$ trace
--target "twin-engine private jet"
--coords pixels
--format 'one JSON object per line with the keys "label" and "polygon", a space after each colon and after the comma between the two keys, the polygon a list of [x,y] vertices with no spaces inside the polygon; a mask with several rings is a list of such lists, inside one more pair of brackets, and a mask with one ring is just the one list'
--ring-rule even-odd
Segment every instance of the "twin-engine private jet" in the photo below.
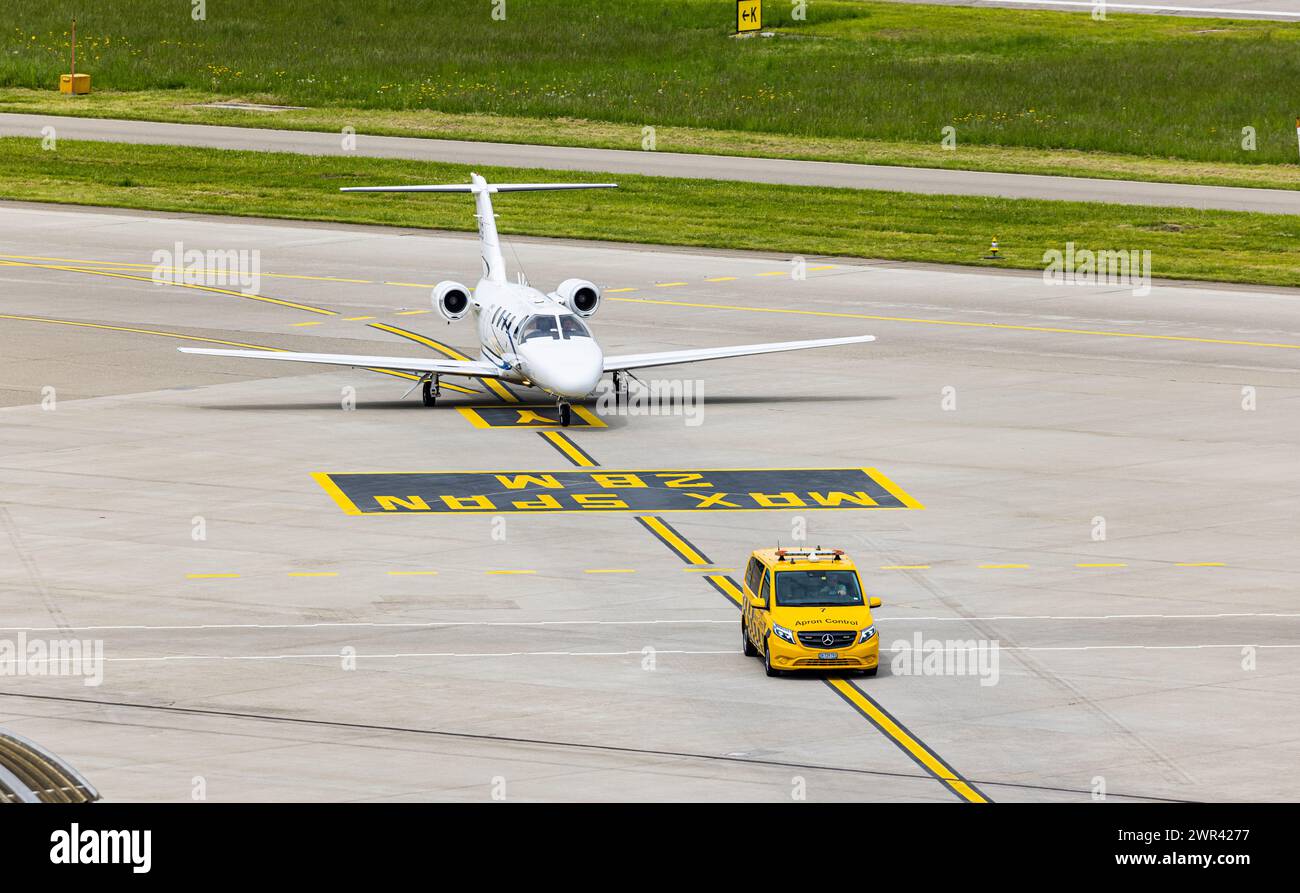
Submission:
{"label": "twin-engine private jet", "polygon": [[470,185],[422,185],[343,188],[343,192],[470,193],[475,197],[483,272],[475,290],[455,281],[439,282],[432,294],[433,307],[450,324],[474,312],[481,352],[478,360],[213,349],[180,348],[181,353],[399,370],[419,374],[425,405],[435,405],[441,376],[492,378],[541,389],[556,400],[562,426],[569,426],[572,417],[570,402],[591,396],[605,373],[612,373],[616,398],[624,384],[620,376],[633,370],[725,358],[871,342],[875,336],[865,335],[823,339],[605,356],[585,321],[602,305],[602,291],[593,282],[577,278],[567,279],[548,295],[529,285],[521,274],[516,283],[508,282],[491,200],[492,193],[545,190],[615,188],[617,184],[489,184],[483,177],[472,173]]}

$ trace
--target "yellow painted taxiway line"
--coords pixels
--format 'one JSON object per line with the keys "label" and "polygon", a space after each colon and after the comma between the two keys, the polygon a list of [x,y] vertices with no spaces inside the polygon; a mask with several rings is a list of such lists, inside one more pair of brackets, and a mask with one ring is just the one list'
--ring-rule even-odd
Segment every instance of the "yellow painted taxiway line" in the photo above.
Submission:
{"label": "yellow painted taxiway line", "polygon": [[538,433],[577,467],[597,467],[598,463],[562,431],[545,430]]}
{"label": "yellow painted taxiway line", "polygon": [[691,565],[712,567],[712,563],[670,527],[659,517],[647,515],[641,515],[636,518],[641,524],[679,556],[682,560]]}
{"label": "yellow painted taxiway line", "polygon": [[973,803],[985,803],[990,802],[986,796],[963,778],[934,752],[915,737],[877,702],[849,681],[841,678],[826,678],[824,682],[930,774],[945,784],[952,792],[965,801]]}
{"label": "yellow painted taxiway line", "polygon": [[[469,357],[457,350],[435,340],[411,331],[382,323],[368,323],[370,327],[409,339],[432,349],[452,359],[463,361],[468,361]],[[516,395],[495,379],[487,378],[475,378],[505,402],[512,403],[518,403],[519,399]],[[452,385],[445,386],[457,390],[463,390]]]}
{"label": "yellow painted taxiway line", "polygon": [[192,573],[186,575],[186,579],[192,579],[196,580],[203,579],[227,579],[240,577],[242,575],[235,573],[214,573],[200,574]]}
{"label": "yellow painted taxiway line", "polygon": [[157,284],[231,296],[247,300],[272,304],[306,312],[332,316],[337,315],[336,311],[256,294],[186,282],[159,282],[150,276],[142,276],[107,270],[100,270],[58,265],[26,263],[0,260],[0,265],[56,270]]}
{"label": "yellow painted taxiway line", "polygon": [[1170,335],[1150,333],[1097,330],[984,322],[889,316],[844,312],[822,311],[794,308],[779,308],[677,301],[645,298],[611,298],[611,300],[698,309],[723,310],[746,312],[782,314],[928,325],[1055,334],[1059,334],[1172,342],[1209,344],[1263,348],[1300,350],[1300,343],[1272,342]]}

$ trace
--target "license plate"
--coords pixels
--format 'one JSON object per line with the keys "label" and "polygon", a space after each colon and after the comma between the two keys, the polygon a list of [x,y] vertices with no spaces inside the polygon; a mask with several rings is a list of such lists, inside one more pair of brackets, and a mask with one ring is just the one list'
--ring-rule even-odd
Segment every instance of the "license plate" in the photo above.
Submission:
{"label": "license plate", "polygon": [[838,653],[834,652],[823,652],[818,654],[818,658],[822,660],[833,660],[838,658]]}

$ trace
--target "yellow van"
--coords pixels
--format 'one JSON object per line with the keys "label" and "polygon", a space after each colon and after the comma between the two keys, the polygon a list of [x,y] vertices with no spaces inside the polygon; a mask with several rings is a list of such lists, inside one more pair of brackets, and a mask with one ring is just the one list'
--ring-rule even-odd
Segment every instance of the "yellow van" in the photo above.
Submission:
{"label": "yellow van", "polygon": [[879,639],[869,610],[882,604],[879,598],[865,596],[855,564],[840,550],[763,548],[752,553],[744,577],[741,629],[745,656],[761,655],[768,677],[787,671],[831,668],[858,670],[870,677],[878,671]]}

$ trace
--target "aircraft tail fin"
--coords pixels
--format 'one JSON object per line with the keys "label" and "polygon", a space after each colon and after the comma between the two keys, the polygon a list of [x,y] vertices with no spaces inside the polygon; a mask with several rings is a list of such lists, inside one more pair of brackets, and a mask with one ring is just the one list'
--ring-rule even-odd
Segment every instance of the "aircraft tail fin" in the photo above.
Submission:
{"label": "aircraft tail fin", "polygon": [[490,184],[478,174],[471,173],[471,184],[349,187],[340,188],[344,192],[450,193],[469,193],[475,195],[484,279],[505,282],[505,268],[490,197],[491,193],[606,188],[616,188],[617,184],[609,183]]}

